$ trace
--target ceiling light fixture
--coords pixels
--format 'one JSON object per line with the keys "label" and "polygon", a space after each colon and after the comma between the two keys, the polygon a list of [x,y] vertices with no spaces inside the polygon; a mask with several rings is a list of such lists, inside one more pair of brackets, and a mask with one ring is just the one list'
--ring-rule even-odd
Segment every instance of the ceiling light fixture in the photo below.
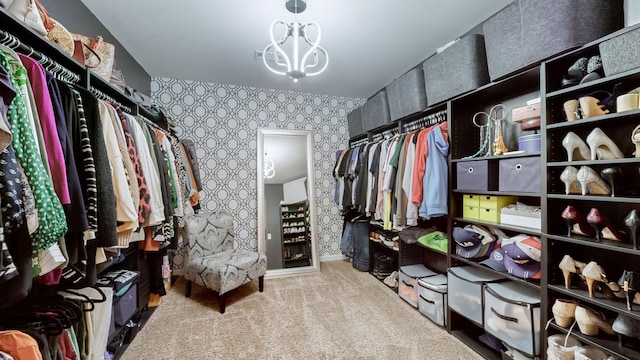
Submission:
{"label": "ceiling light fixture", "polygon": [[[288,76],[295,82],[304,77],[317,75],[323,72],[327,67],[329,60],[326,50],[319,45],[321,38],[321,30],[318,24],[312,21],[305,24],[298,23],[297,21],[290,23],[280,20],[276,20],[271,24],[270,33],[271,43],[265,47],[264,52],[263,61],[267,68],[274,73]],[[288,0],[285,5],[288,11],[295,14],[303,12],[306,8],[306,4],[304,0]],[[276,36],[277,28],[284,30],[283,34],[276,40]],[[310,34],[314,28],[316,33],[315,41],[311,41]],[[273,54],[273,61],[268,61],[266,54]],[[291,56],[287,55],[287,49]],[[304,52],[301,57],[302,50]]]}

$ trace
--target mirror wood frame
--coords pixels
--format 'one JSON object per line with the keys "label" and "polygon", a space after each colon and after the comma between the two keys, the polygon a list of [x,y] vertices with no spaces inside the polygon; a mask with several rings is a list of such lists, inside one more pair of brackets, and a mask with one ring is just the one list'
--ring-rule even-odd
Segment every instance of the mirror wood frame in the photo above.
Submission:
{"label": "mirror wood frame", "polygon": [[313,157],[313,139],[311,131],[299,130],[265,129],[258,129],[257,154],[257,221],[258,251],[266,253],[267,248],[266,237],[266,227],[267,223],[266,212],[264,172],[264,155],[265,137],[270,135],[291,136],[304,136],[306,140],[307,164],[307,186],[309,209],[309,222],[311,230],[311,246],[312,262],[310,266],[267,270],[265,278],[279,277],[286,276],[309,273],[320,272],[320,263],[318,255],[318,245],[317,216],[316,203],[314,166]]}

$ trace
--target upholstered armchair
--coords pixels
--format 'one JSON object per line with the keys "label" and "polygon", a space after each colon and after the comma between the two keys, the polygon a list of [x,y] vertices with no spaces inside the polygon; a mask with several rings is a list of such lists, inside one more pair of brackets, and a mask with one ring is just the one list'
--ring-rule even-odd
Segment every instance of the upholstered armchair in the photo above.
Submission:
{"label": "upholstered armchair", "polygon": [[267,266],[266,254],[253,251],[234,249],[234,233],[233,218],[229,213],[221,212],[214,213],[204,213],[185,216],[184,238],[186,250],[184,254],[183,275],[187,281],[186,297],[191,296],[192,282],[217,292],[219,296],[220,313],[224,313],[227,293],[232,290],[257,278],[259,282],[259,292],[263,291],[263,280]]}

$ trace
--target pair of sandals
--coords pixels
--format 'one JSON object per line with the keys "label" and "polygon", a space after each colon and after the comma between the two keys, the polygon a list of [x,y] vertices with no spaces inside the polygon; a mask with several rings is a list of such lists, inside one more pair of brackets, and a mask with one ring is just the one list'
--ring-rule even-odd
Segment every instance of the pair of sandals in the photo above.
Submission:
{"label": "pair of sandals", "polygon": [[595,55],[588,58],[584,57],[580,58],[567,70],[567,74],[562,78],[562,87],[566,87],[581,84],[601,78],[604,76],[601,55]]}

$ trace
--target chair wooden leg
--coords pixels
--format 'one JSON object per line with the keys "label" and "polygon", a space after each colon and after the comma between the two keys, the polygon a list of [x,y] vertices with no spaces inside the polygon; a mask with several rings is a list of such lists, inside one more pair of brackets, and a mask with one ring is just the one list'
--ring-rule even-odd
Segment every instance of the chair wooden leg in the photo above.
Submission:
{"label": "chair wooden leg", "polygon": [[225,294],[219,295],[219,302],[220,312],[222,315],[225,311],[225,307],[226,303],[227,293],[223,293]]}
{"label": "chair wooden leg", "polygon": [[260,276],[258,279],[259,285],[259,292],[263,292],[264,288],[264,276]]}
{"label": "chair wooden leg", "polygon": [[185,296],[188,297],[192,296],[191,295],[192,287],[192,281],[188,280],[186,286],[186,292]]}

